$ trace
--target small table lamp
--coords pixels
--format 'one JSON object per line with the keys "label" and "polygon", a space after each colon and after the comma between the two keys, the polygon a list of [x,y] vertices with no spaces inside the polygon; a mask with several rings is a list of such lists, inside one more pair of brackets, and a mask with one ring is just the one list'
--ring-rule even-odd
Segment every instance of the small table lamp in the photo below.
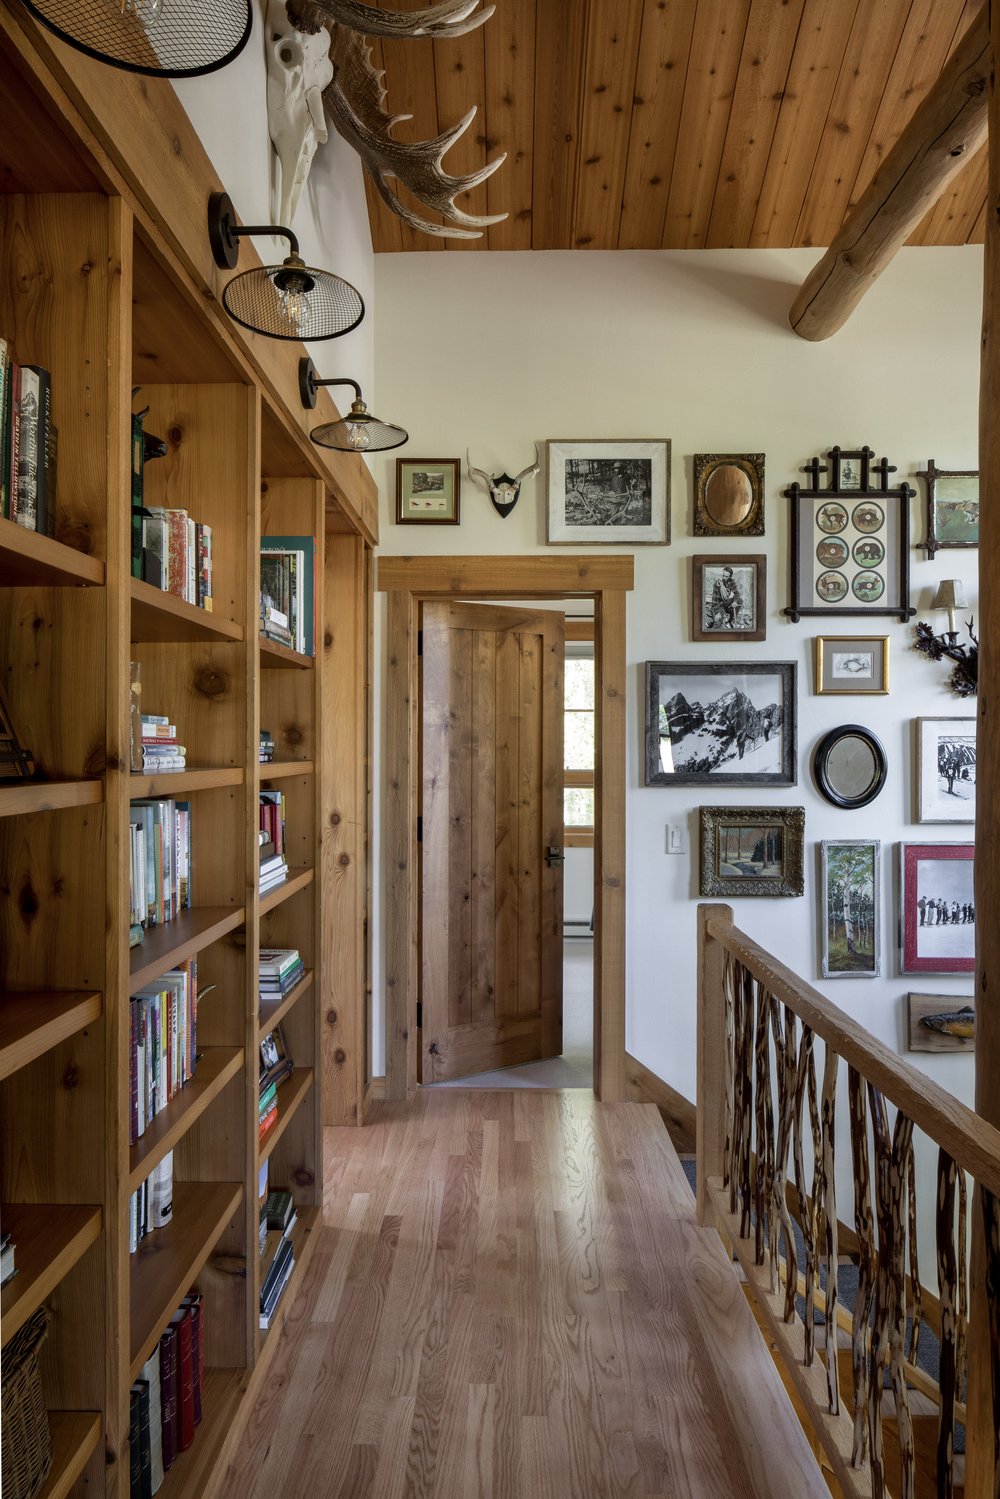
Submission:
{"label": "small table lamp", "polygon": [[956,611],[968,607],[963,584],[959,579],[941,580],[931,606],[934,610],[947,610],[949,619],[949,634],[953,637],[957,636]]}

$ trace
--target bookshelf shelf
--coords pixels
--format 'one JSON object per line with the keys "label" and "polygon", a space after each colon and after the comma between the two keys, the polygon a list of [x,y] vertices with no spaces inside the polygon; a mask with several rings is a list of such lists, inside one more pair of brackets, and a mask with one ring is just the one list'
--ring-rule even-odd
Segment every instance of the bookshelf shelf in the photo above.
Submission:
{"label": "bookshelf shelf", "polygon": [[245,922],[245,907],[195,907],[182,913],[172,921],[146,931],[143,941],[130,951],[130,985],[133,992],[180,963],[193,956]]}
{"label": "bookshelf shelf", "polygon": [[274,780],[290,777],[313,775],[315,769],[313,760],[302,760],[300,761],[275,761],[260,765],[260,780],[262,785]]}
{"label": "bookshelf shelf", "polygon": [[104,798],[104,786],[101,780],[25,781],[6,783],[0,789],[0,817],[59,810],[101,803]]}
{"label": "bookshelf shelf", "polygon": [[306,670],[315,668],[315,657],[302,654],[260,635],[259,640],[260,662],[262,669],[295,669]]}
{"label": "bookshelf shelf", "polygon": [[242,1183],[177,1182],[174,1187],[172,1221],[165,1227],[153,1231],[131,1258],[130,1382],[135,1379],[167,1323],[201,1270],[243,1198]]}
{"label": "bookshelf shelf", "polygon": [[19,1273],[0,1292],[0,1345],[4,1346],[31,1314],[52,1292],[100,1235],[102,1222],[100,1206],[18,1204],[4,1204],[0,1212],[5,1231],[10,1232],[16,1246],[15,1261]]}
{"label": "bookshelf shelf", "polygon": [[304,994],[308,992],[313,984],[314,974],[312,970],[307,970],[297,984],[283,997],[261,1001],[258,1031],[258,1042],[278,1024]]}
{"label": "bookshelf shelf", "polygon": [[312,1068],[296,1068],[288,1079],[280,1084],[277,1091],[278,1111],[277,1118],[260,1144],[259,1160],[261,1164],[268,1159],[314,1083],[314,1072]]}
{"label": "bookshelf shelf", "polygon": [[148,774],[132,773],[129,779],[129,799],[168,796],[200,790],[242,785],[245,779],[243,767],[223,767],[219,768],[191,768],[171,773]]}
{"label": "bookshelf shelf", "polygon": [[48,1413],[49,1424],[53,1447],[53,1462],[45,1482],[35,1499],[66,1499],[98,1443],[101,1430],[100,1412],[90,1411],[69,1411],[53,1410]]}
{"label": "bookshelf shelf", "polygon": [[71,587],[102,586],[105,582],[105,566],[102,561],[17,524],[0,516],[0,586],[40,586]]}
{"label": "bookshelf shelf", "polygon": [[259,910],[261,915],[267,914],[313,882],[314,872],[313,868],[303,869],[290,868],[286,879],[259,898]]}
{"label": "bookshelf shelf", "polygon": [[318,1208],[298,1210],[296,1223],[292,1230],[294,1267],[288,1283],[277,1304],[270,1326],[267,1330],[259,1330],[262,1344],[278,1335],[288,1309],[294,1302],[315,1249],[318,1237],[315,1230],[320,1220],[320,1212]]}
{"label": "bookshelf shelf", "polygon": [[162,643],[207,642],[242,642],[246,637],[242,626],[182,600],[139,579],[131,578],[130,583],[131,607],[131,639],[135,642]]}
{"label": "bookshelf shelf", "polygon": [[0,994],[0,1080],[11,1075],[95,1020],[102,1014],[103,998],[100,992],[77,991],[67,992],[40,991]]}
{"label": "bookshelf shelf", "polygon": [[202,1420],[196,1429],[193,1446],[177,1454],[169,1471],[165,1472],[162,1486],[158,1492],[162,1499],[201,1499],[206,1490],[207,1480],[219,1458],[223,1447],[232,1430],[234,1419],[244,1394],[245,1377],[242,1370],[223,1368],[206,1368],[202,1399]]}
{"label": "bookshelf shelf", "polygon": [[129,1194],[133,1194],[161,1159],[171,1150],[228,1083],[243,1069],[244,1053],[243,1048],[225,1047],[205,1047],[198,1061],[194,1075],[187,1084],[151,1122],[130,1150]]}

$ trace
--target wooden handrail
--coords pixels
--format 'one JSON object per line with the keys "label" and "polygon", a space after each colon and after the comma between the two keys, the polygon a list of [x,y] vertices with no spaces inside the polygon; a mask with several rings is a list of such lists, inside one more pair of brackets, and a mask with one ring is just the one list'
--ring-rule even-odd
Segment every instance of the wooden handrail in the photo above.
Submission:
{"label": "wooden handrail", "polygon": [[788,1006],[808,1027],[938,1144],[963,1168],[1000,1198],[1000,1132],[924,1074],[915,1069],[722,915],[712,914],[712,906],[705,906],[705,931],[749,970],[781,1003]]}

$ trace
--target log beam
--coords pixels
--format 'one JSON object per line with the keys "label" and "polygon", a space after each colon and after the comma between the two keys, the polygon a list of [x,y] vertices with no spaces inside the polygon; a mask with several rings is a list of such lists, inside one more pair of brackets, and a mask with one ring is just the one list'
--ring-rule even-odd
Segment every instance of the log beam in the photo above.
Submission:
{"label": "log beam", "polygon": [[830,246],[805,281],[792,306],[788,319],[793,330],[808,341],[822,341],[837,331],[942,193],[984,142],[987,131],[990,50],[988,2],[973,21],[936,83],[886,158]]}

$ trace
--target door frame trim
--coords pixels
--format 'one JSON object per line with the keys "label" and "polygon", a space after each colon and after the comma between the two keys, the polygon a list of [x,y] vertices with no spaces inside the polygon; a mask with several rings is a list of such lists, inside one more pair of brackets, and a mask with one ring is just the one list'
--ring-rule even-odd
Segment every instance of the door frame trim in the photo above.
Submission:
{"label": "door frame trim", "polygon": [[601,1101],[616,1102],[625,1098],[625,1019],[626,691],[625,594],[635,586],[632,556],[378,556],[376,590],[387,594],[387,636],[385,856],[385,1098],[404,1100],[416,1091],[419,1041],[416,1024],[419,907],[417,829],[420,796],[418,755],[420,702],[418,647],[420,606],[425,599],[528,599],[593,598],[595,615],[596,735],[594,878],[594,1092]]}

